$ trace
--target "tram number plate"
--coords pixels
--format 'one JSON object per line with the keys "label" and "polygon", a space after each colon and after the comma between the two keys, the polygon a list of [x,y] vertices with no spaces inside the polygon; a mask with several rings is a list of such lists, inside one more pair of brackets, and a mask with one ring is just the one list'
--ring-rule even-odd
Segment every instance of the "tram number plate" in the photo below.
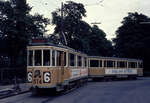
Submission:
{"label": "tram number plate", "polygon": [[33,84],[42,84],[41,79],[33,79]]}

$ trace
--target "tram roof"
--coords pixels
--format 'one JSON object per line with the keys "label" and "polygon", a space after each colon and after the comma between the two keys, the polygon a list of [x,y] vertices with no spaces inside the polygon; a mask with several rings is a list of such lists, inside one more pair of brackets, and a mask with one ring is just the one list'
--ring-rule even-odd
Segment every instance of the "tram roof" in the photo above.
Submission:
{"label": "tram roof", "polygon": [[58,44],[48,43],[29,43],[28,47],[29,46],[50,46],[57,47],[70,50],[74,52],[76,52],[87,55],[88,54],[86,54],[82,52],[69,47],[61,44],[56,45]]}
{"label": "tram roof", "polygon": [[141,61],[142,63],[142,60],[138,59],[126,58],[114,57],[109,57],[97,56],[87,56],[90,58],[103,59],[111,59],[122,60],[135,61]]}

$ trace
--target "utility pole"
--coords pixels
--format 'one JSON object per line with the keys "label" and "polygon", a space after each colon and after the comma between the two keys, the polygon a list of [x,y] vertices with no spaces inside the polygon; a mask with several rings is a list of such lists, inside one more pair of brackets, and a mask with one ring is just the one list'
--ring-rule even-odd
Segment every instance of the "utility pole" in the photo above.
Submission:
{"label": "utility pole", "polygon": [[63,21],[64,19],[64,6],[62,1],[61,6],[61,29],[60,36],[61,42],[65,45],[67,45],[67,41],[63,31],[64,24],[63,26],[64,23]]}

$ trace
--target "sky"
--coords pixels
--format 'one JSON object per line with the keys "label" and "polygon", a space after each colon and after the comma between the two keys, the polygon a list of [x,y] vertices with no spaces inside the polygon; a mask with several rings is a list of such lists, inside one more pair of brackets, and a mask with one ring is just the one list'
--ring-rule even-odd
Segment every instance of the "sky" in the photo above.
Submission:
{"label": "sky", "polygon": [[[100,22],[102,24],[98,24],[99,28],[103,30],[106,34],[107,35],[106,37],[110,40],[115,37],[115,32],[121,24],[122,19],[128,15],[128,12],[137,12],[142,13],[150,17],[150,0],[71,0],[79,3],[83,3],[87,12],[86,13],[87,17],[83,18],[83,20],[84,20],[92,26],[93,24],[90,23],[96,22]],[[55,10],[61,6],[61,2],[69,1],[67,0],[27,0],[27,3],[29,3],[29,5],[33,7],[32,10],[32,14],[37,13],[41,14],[50,19],[51,19],[51,12]],[[47,28],[49,29],[49,33],[52,33],[54,27],[50,26]],[[104,2],[99,2],[102,1]]]}

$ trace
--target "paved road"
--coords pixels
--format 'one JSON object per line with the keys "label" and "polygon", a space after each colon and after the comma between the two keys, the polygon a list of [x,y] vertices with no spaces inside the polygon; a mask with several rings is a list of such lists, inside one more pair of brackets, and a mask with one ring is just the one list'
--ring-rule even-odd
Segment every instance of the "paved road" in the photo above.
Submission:
{"label": "paved road", "polygon": [[143,78],[133,81],[121,81],[103,82],[90,82],[86,85],[75,90],[69,93],[63,95],[59,95],[55,96],[56,95],[38,96],[33,96],[32,93],[21,94],[21,95],[10,97],[9,98],[0,100],[0,103],[150,103],[150,78]]}

